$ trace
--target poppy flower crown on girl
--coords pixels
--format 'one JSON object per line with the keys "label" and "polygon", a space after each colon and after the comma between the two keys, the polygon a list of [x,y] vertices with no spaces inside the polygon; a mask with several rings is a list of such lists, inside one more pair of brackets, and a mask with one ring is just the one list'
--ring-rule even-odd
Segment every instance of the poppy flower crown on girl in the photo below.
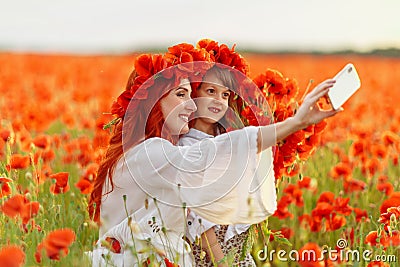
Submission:
{"label": "poppy flower crown on girl", "polygon": [[[249,73],[249,65],[241,55],[234,50],[235,46],[230,48],[225,44],[218,45],[218,42],[208,39],[202,39],[194,46],[187,43],[182,43],[168,48],[168,52],[164,54],[141,54],[135,58],[134,65],[134,70],[137,74],[134,78],[133,85],[123,91],[117,99],[111,106],[111,114],[117,117],[103,127],[104,129],[109,128],[119,122],[123,119],[132,100],[138,101],[147,99],[149,90],[154,83],[154,80],[161,76],[169,80],[173,79],[173,85],[178,86],[182,78],[189,78],[189,80],[201,81],[202,78],[206,71],[216,64],[221,67],[238,71],[232,71],[233,75],[237,78],[238,82],[245,80]],[[201,62],[200,67],[194,67],[196,62]]]}

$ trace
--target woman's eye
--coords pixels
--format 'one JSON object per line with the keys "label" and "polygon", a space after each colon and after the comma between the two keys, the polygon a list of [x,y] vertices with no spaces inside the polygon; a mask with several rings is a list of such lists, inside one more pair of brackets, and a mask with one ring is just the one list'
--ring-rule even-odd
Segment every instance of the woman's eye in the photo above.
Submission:
{"label": "woman's eye", "polygon": [[208,91],[207,92],[211,94],[212,94],[216,91],[214,89],[210,88],[206,90]]}
{"label": "woman's eye", "polygon": [[230,95],[230,93],[224,93],[223,96],[228,98]]}
{"label": "woman's eye", "polygon": [[187,95],[183,92],[180,92],[176,94],[178,95],[176,96],[180,97],[184,97]]}

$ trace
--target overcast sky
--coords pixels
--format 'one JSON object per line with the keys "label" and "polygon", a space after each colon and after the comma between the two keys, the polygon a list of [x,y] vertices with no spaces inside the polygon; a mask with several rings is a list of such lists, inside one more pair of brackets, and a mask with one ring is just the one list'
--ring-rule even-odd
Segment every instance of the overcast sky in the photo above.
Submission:
{"label": "overcast sky", "polygon": [[373,48],[400,47],[400,0],[261,0],[257,1],[243,0],[239,1],[217,0],[146,0],[139,1],[129,0],[122,1],[88,0],[0,0],[0,50],[97,53],[102,52],[122,52],[158,47],[163,48],[181,42],[194,43],[202,38],[212,38],[222,43],[237,44],[238,49],[278,50],[282,49],[297,50],[319,50],[323,51],[345,49],[368,50]]}

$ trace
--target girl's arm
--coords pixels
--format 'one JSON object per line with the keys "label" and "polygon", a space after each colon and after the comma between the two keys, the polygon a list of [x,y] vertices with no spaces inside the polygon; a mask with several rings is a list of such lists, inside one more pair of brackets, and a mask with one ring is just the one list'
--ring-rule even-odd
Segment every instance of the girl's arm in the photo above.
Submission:
{"label": "girl's arm", "polygon": [[[205,232],[201,234],[201,239],[202,249],[204,249],[207,254],[211,259],[211,261],[217,263],[225,257],[223,256],[225,256],[219,243],[217,237],[215,233],[214,228],[210,228]],[[228,267],[227,263],[221,263],[216,266],[220,267]]]}

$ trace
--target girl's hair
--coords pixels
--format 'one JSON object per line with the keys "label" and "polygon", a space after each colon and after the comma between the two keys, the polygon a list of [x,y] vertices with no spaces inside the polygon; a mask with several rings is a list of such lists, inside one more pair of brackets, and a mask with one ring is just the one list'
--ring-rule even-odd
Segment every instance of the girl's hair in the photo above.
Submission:
{"label": "girl's hair", "polygon": [[[226,133],[226,128],[230,123],[227,119],[228,113],[234,113],[230,116],[236,117],[240,116],[242,108],[241,102],[235,100],[240,98],[236,93],[238,92],[239,84],[231,69],[226,67],[222,67],[216,64],[206,72],[204,76],[206,78],[210,74],[214,74],[216,78],[218,78],[223,84],[219,84],[229,89],[231,93],[228,100],[228,104],[229,108],[222,118],[215,124],[215,130],[221,133]],[[194,89],[192,93],[192,98],[196,98],[198,93]],[[195,88],[199,88],[203,82],[207,82],[203,77],[203,81]],[[192,127],[195,120],[192,120],[189,126]],[[234,71],[238,70],[233,70]]]}
{"label": "girl's hair", "polygon": [[[96,180],[94,182],[94,188],[90,196],[88,208],[89,214],[93,220],[99,223],[100,219],[100,207],[101,203],[103,186],[108,176],[111,187],[111,189],[103,195],[111,193],[114,189],[113,174],[116,166],[125,151],[133,147],[145,139],[153,137],[162,137],[174,143],[175,141],[165,128],[163,130],[164,120],[160,102],[167,94],[174,84],[174,78],[170,79],[166,79],[162,77],[158,77],[152,86],[146,89],[149,91],[147,99],[131,101],[138,101],[134,108],[128,109],[123,119],[118,123],[114,127],[113,133],[109,142],[109,146],[103,159],[99,167]],[[136,71],[133,71],[129,77],[126,87],[126,91],[131,89],[137,76]]]}

